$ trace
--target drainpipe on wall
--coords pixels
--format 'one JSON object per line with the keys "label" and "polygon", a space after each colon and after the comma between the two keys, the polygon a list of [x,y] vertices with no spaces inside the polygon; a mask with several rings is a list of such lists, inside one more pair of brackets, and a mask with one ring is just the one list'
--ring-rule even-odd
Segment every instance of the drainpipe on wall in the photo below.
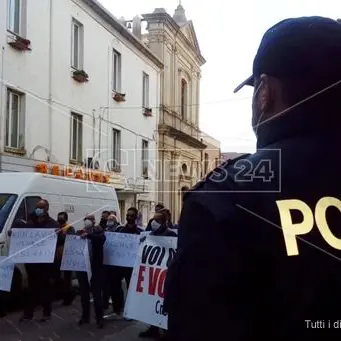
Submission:
{"label": "drainpipe on wall", "polygon": [[96,121],[96,111],[94,108],[92,111],[92,116],[93,120],[92,122],[93,138],[92,136],[93,140],[93,150],[92,154],[94,158],[95,155],[95,147],[96,149],[95,137]]}
{"label": "drainpipe on wall", "polygon": [[[52,42],[53,38],[53,0],[50,0],[49,5],[49,67],[49,82],[48,89],[49,93],[48,98],[48,117],[49,115],[48,122],[49,120],[48,126],[49,136],[48,147],[50,155],[52,155],[52,145],[53,141],[52,132],[52,116],[53,112],[52,107],[52,81],[53,73],[52,75],[53,59],[53,46]],[[46,161],[50,161],[50,156],[47,156],[48,160]]]}

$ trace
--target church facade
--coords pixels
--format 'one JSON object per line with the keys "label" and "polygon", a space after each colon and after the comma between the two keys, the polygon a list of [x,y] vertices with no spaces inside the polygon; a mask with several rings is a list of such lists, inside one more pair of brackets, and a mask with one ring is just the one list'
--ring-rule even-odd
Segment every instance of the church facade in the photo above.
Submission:
{"label": "church facade", "polygon": [[143,15],[143,20],[147,22],[147,33],[143,38],[148,47],[157,55],[164,65],[160,80],[160,105],[157,130],[157,146],[158,152],[157,175],[158,183],[157,196],[158,200],[171,210],[175,223],[179,217],[182,205],[182,194],[196,183],[203,175],[203,159],[205,146],[199,127],[199,111],[201,68],[204,64],[205,60],[201,53],[192,21],[187,20],[184,9],[180,4],[172,17],[162,8],[155,9],[153,13]]}

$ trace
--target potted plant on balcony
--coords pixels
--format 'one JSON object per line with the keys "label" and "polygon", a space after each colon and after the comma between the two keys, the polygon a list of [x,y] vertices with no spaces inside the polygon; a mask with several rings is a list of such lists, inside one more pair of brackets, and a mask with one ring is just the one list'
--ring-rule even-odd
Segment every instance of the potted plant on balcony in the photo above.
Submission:
{"label": "potted plant on balcony", "polygon": [[74,79],[78,82],[82,83],[87,82],[89,77],[87,73],[83,70],[75,70],[73,73],[73,79]]}
{"label": "potted plant on balcony", "polygon": [[113,97],[113,99],[117,102],[124,102],[125,100],[125,94],[116,92],[114,92]]}
{"label": "potted plant on balcony", "polygon": [[152,109],[150,108],[144,108],[143,111],[143,115],[147,117],[151,117],[152,115]]}
{"label": "potted plant on balcony", "polygon": [[9,45],[18,50],[23,51],[27,50],[31,50],[30,45],[31,44],[30,40],[23,38],[19,36],[15,36],[15,38],[13,41],[9,42]]}

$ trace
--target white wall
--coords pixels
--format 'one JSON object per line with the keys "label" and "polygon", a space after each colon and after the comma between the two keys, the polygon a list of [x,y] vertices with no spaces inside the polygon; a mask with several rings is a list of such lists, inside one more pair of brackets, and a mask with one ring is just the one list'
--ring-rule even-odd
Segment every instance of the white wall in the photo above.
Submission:
{"label": "white wall", "polygon": [[[32,51],[18,52],[7,44],[6,17],[6,0],[1,0],[0,5],[0,48],[2,48],[3,63],[0,68],[3,72],[5,83],[2,92],[0,108],[1,151],[4,151],[4,121],[6,102],[6,86],[10,85],[26,94],[26,126],[25,147],[28,156],[37,145],[51,149],[53,157],[52,161],[68,165],[70,156],[70,115],[71,111],[81,114],[83,118],[83,157],[91,156],[94,146],[98,155],[99,135],[99,114],[103,115],[101,130],[101,146],[100,159],[103,166],[112,153],[112,144],[111,129],[115,128],[121,131],[122,163],[122,172],[126,178],[137,178],[142,176],[141,152],[142,138],[149,141],[149,157],[154,160],[157,154],[155,140],[159,100],[159,70],[151,61],[116,32],[81,1],[63,0],[27,0],[27,39],[31,40]],[[89,74],[89,83],[78,83],[71,78],[71,22],[73,17],[84,25],[84,70]],[[126,94],[126,103],[116,103],[112,98],[111,84],[112,66],[112,49],[119,51],[122,56],[122,92]],[[142,72],[149,74],[149,106],[153,108],[153,117],[144,117],[142,113]],[[51,43],[52,61],[52,108],[51,112],[52,128],[49,134],[49,64],[50,2],[52,6],[52,38]],[[45,158],[44,153],[38,151],[34,158]],[[93,141],[93,116],[95,116],[95,141]]]}

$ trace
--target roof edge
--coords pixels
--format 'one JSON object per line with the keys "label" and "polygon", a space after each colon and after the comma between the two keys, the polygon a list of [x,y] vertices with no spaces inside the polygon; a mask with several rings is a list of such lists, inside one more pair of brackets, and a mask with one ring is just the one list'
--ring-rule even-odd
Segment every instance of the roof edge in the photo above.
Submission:
{"label": "roof edge", "polygon": [[126,39],[140,51],[158,67],[162,69],[164,68],[164,65],[160,59],[147,47],[143,43],[127,30],[125,26],[123,26],[115,16],[101,4],[96,0],[80,0],[89,6],[102,18]]}
{"label": "roof edge", "polygon": [[142,14],[142,17],[147,20],[150,19],[161,20],[167,22],[175,31],[179,33],[187,44],[187,45],[191,47],[192,49],[196,54],[201,64],[201,66],[205,64],[206,60],[201,53],[200,48],[198,52],[195,50],[190,42],[183,32],[182,33],[181,28],[170,15],[166,12],[167,13],[152,13]]}

